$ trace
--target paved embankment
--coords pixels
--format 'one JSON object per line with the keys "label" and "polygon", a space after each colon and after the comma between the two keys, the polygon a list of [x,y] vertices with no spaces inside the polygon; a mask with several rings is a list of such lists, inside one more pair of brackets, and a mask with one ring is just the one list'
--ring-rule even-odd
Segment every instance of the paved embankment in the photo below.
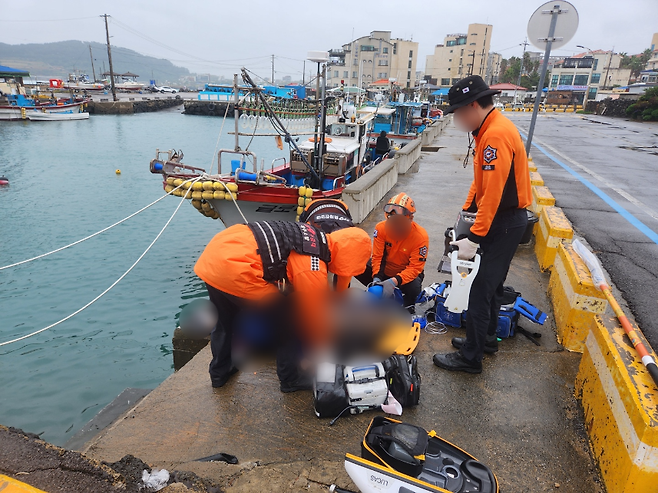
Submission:
{"label": "paved embankment", "polygon": [[91,101],[86,105],[90,114],[128,114],[158,111],[183,105],[182,100],[171,95],[169,98],[160,98],[154,99],[146,97],[137,97],[119,100],[115,102],[111,100]]}
{"label": "paved embankment", "polygon": [[[273,364],[238,374],[226,387],[213,392],[206,370],[210,356],[208,347],[142,400],[135,408],[89,443],[86,452],[92,457],[114,462],[129,452],[155,466],[191,471],[225,485],[228,491],[319,491],[335,481],[342,486],[351,486],[341,461],[345,452],[359,453],[359,442],[374,412],[343,418],[333,427],[313,416],[311,392],[280,394]],[[521,247],[512,265],[508,283],[523,293],[524,297],[550,314],[545,327],[525,326],[541,333],[541,346],[536,346],[522,336],[502,341],[499,353],[484,360],[484,374],[476,376],[443,371],[433,366],[431,358],[436,351],[450,351],[450,337],[464,333],[456,328],[441,336],[423,333],[416,353],[423,378],[420,406],[404,411],[403,420],[426,427],[467,450],[491,467],[499,478],[503,493],[556,491],[586,493],[602,491],[587,444],[583,418],[574,395],[574,385],[581,355],[564,350],[557,342],[550,302],[546,295],[550,275],[540,272],[532,246]],[[443,231],[453,224],[469,187],[473,169],[461,167],[467,144],[466,136],[449,126],[434,144],[444,146],[436,153],[423,153],[421,160],[393,186],[383,199],[404,190],[415,199],[418,210],[416,220],[430,232],[431,244],[425,284],[444,278],[435,271],[443,249]],[[241,464],[198,463],[194,459],[224,451],[238,456]],[[381,217],[381,203],[361,226],[370,232]]]}

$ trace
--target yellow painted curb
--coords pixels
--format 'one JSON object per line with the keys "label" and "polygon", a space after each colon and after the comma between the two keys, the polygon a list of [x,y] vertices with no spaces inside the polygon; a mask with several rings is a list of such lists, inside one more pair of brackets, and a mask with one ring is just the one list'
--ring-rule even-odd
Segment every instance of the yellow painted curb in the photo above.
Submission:
{"label": "yellow painted curb", "polygon": [[532,172],[531,170],[530,175],[531,185],[534,186],[544,186],[544,181],[540,174],[537,172]]}
{"label": "yellow painted curb", "polygon": [[554,206],[544,206],[539,214],[540,218],[536,228],[536,236],[535,251],[541,271],[546,271],[553,265],[557,252],[557,248],[560,243],[565,240],[570,241],[573,237],[573,230],[571,224],[563,213],[562,209]]}
{"label": "yellow painted curb", "polygon": [[529,160],[528,165],[529,172],[536,172],[537,170],[537,168],[531,160],[530,162]]}
{"label": "yellow painted curb", "polygon": [[557,249],[558,253],[555,259],[549,280],[548,295],[552,302],[553,307],[558,340],[565,348],[571,351],[582,353],[584,348],[586,338],[595,323],[595,315],[604,313],[608,305],[603,293],[594,286],[589,270],[582,260],[574,251],[570,243],[560,243]]}
{"label": "yellow painted curb", "polygon": [[586,426],[593,454],[599,466],[607,491],[625,493],[658,491],[658,390],[624,333],[615,320],[607,324],[597,316],[595,323],[587,338],[584,352],[575,384],[576,396],[580,401],[584,411]]}
{"label": "yellow painted curb", "polygon": [[532,186],[532,203],[530,209],[535,213],[539,215],[544,207],[549,206],[555,206],[555,199],[548,188],[544,186]]}
{"label": "yellow painted curb", "polygon": [[27,484],[14,479],[10,477],[6,476],[0,474],[0,493],[47,493],[42,490],[33,487]]}

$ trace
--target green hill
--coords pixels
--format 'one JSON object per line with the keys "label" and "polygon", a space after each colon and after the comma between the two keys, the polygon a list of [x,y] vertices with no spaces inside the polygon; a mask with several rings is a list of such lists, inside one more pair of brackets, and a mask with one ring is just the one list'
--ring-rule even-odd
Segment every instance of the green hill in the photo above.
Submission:
{"label": "green hill", "polygon": [[[28,70],[32,77],[46,78],[51,77],[66,78],[69,73],[79,72],[86,73],[92,78],[92,71],[89,50],[89,44],[92,48],[96,75],[100,80],[100,75],[104,69],[109,72],[106,45],[94,42],[71,41],[37,44],[23,44],[13,45],[0,43],[0,65]],[[190,74],[188,69],[174,65],[170,61],[142,55],[130,49],[112,46],[112,53],[114,72],[119,73],[129,72],[140,75],[139,80],[147,81],[153,78],[160,84],[177,82],[180,78]]]}

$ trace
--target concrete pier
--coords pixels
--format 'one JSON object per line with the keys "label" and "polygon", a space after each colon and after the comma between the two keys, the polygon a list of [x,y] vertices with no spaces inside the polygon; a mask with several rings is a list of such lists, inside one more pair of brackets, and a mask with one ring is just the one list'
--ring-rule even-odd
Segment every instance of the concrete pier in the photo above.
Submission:
{"label": "concrete pier", "polygon": [[133,97],[116,101],[110,99],[102,98],[98,101],[95,100],[88,103],[88,110],[90,114],[128,114],[158,111],[179,106],[183,104],[183,100],[174,96],[166,98],[151,99],[147,97]]}
{"label": "concrete pier", "polygon": [[[267,364],[238,373],[226,386],[213,392],[207,371],[211,348],[207,347],[83,448],[89,457],[112,462],[130,453],[154,466],[193,472],[224,486],[226,492],[259,491],[325,491],[329,483],[354,489],[342,465],[345,452],[359,453],[359,444],[368,423],[377,412],[343,418],[333,427],[313,414],[311,392],[280,394],[274,364]],[[603,491],[587,445],[583,417],[574,396],[574,383],[581,355],[566,351],[556,340],[554,319],[546,292],[549,276],[540,272],[532,246],[521,247],[513,262],[507,283],[523,293],[524,297],[550,315],[545,326],[534,326],[522,319],[520,325],[542,334],[540,347],[521,336],[501,341],[499,353],[485,358],[483,375],[445,372],[432,365],[433,353],[451,350],[450,338],[463,335],[462,329],[450,329],[443,336],[423,333],[416,353],[422,378],[420,406],[404,411],[402,420],[428,428],[468,451],[489,466],[498,477],[503,493],[557,491],[580,493],[597,493]],[[443,251],[443,231],[453,224],[472,180],[472,169],[461,166],[466,149],[464,136],[449,125],[432,145],[440,148],[437,152],[425,153],[407,173],[399,176],[395,162],[381,173],[395,173],[395,182],[374,201],[376,208],[360,225],[370,233],[383,215],[380,208],[391,195],[405,190],[416,201],[416,220],[428,230],[431,239],[425,284],[445,279],[435,270]],[[239,465],[198,462],[194,459],[225,451],[238,457]]]}

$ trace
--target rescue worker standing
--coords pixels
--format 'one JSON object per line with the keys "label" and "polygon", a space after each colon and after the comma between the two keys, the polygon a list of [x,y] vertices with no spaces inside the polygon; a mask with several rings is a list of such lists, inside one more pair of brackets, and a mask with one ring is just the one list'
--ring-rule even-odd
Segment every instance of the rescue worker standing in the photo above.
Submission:
{"label": "rescue worker standing", "polygon": [[454,113],[454,123],[458,129],[471,132],[476,142],[473,161],[474,177],[463,210],[478,213],[467,237],[451,243],[459,248],[459,259],[472,259],[480,248],[482,254],[478,273],[473,281],[469,299],[465,338],[453,338],[452,343],[459,351],[446,354],[436,354],[433,359],[436,366],[449,370],[478,373],[482,371],[483,352],[493,353],[498,350],[496,331],[504,284],[512,260],[527,225],[527,208],[531,203],[531,188],[526,151],[519,133],[514,124],[494,107],[492,95],[499,92],[489,88],[481,77],[473,75],[460,80],[449,91],[450,106],[445,113]]}
{"label": "rescue worker standing", "polygon": [[[240,327],[241,315],[266,312],[270,321],[283,331],[277,341],[277,371],[283,393],[309,389],[311,383],[299,374],[300,336],[308,342],[322,341],[326,335],[322,331],[319,306],[328,293],[328,269],[339,277],[337,290],[348,286],[350,277],[362,272],[371,252],[369,235],[359,228],[349,227],[327,234],[308,224],[279,221],[264,221],[242,225],[234,225],[219,233],[211,240],[195,265],[195,272],[206,284],[210,299],[217,308],[218,316],[217,324],[211,335],[212,360],[209,369],[212,387],[222,387],[237,370],[231,356],[233,332]],[[302,326],[306,331],[291,331],[291,325]]]}
{"label": "rescue worker standing", "polygon": [[403,295],[404,305],[412,311],[416,300],[421,290],[429,244],[429,238],[425,229],[413,220],[416,210],[414,202],[406,193],[399,193],[390,199],[384,208],[386,219],[377,224],[374,232],[372,261],[368,265],[365,272],[356,278],[365,285],[372,283],[381,284],[384,289],[384,297],[392,296],[396,287],[400,289]]}

